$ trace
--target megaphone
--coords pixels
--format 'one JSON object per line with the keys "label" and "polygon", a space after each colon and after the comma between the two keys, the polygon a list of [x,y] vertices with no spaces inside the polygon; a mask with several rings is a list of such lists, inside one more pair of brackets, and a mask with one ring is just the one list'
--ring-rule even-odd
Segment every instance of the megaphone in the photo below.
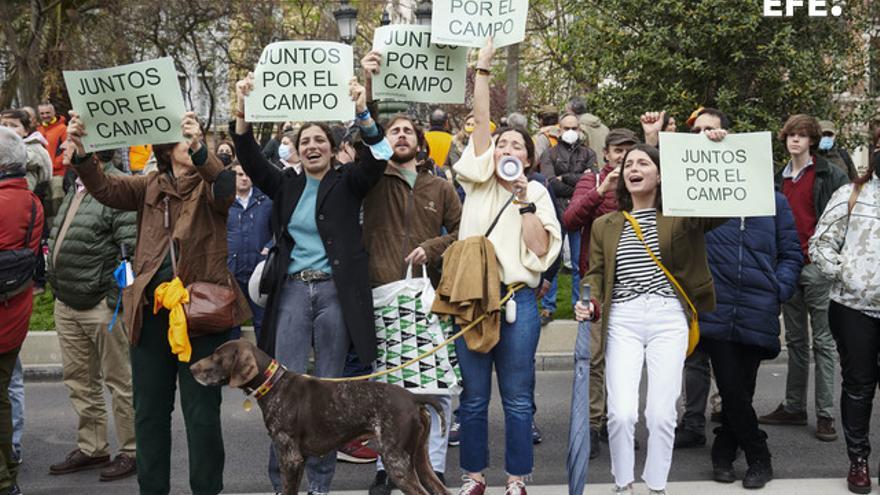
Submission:
{"label": "megaphone", "polygon": [[504,156],[498,161],[496,169],[499,177],[507,181],[511,182],[517,179],[522,174],[524,169],[523,164],[517,157],[508,155],[509,156]]}

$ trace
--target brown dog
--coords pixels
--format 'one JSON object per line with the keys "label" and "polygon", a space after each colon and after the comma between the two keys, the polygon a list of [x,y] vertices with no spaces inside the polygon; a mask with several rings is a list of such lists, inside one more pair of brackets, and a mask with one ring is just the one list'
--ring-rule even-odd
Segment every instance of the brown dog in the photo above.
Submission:
{"label": "brown dog", "polygon": [[432,406],[443,417],[440,406],[433,398],[413,394],[397,386],[367,381],[337,382],[324,381],[280,369],[273,375],[267,374],[273,359],[252,344],[243,340],[234,340],[219,346],[214,353],[191,366],[191,371],[196,380],[203,385],[228,385],[250,392],[261,388],[257,401],[262,411],[265,424],[279,451],[283,482],[283,494],[296,495],[301,480],[305,456],[321,456],[352,440],[365,437],[374,438],[376,450],[381,453],[386,471],[391,479],[405,495],[448,494],[446,488],[433,472],[428,455],[427,442],[430,431],[430,415],[425,406]]}

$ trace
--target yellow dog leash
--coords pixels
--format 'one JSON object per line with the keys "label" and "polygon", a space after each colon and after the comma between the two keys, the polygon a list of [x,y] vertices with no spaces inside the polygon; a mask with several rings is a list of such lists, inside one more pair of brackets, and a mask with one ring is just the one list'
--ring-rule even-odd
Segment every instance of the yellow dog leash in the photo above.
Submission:
{"label": "yellow dog leash", "polygon": [[[488,316],[485,312],[476,319],[439,345],[428,351],[406,362],[392,368],[362,376],[339,378],[324,378],[305,375],[319,380],[338,382],[369,380],[395,372],[410,366],[432,355],[456,340],[475,327]],[[500,304],[502,306],[519,290],[526,286],[520,282],[509,287],[506,295],[501,299]]]}

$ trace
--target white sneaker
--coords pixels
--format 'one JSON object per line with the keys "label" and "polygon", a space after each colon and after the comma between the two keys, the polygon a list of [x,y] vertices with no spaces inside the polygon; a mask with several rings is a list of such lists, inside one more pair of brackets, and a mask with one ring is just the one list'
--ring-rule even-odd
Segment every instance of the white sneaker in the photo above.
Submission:
{"label": "white sneaker", "polygon": [[613,495],[633,495],[632,483],[631,483],[623,487],[620,487],[615,485],[612,492]]}
{"label": "white sneaker", "polygon": [[667,493],[665,489],[657,490],[649,489],[649,495],[667,495]]}

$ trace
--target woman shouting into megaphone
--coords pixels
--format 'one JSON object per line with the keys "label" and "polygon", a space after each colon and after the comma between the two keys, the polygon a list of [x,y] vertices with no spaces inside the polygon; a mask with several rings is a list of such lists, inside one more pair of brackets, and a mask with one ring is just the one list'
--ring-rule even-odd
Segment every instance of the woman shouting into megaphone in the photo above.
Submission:
{"label": "woman shouting into megaphone", "polygon": [[502,295],[512,286],[523,284],[528,287],[516,292],[505,308],[497,343],[489,350],[472,351],[462,338],[455,342],[465,388],[460,399],[459,420],[461,427],[461,467],[465,473],[461,495],[482,495],[487,487],[482,471],[488,467],[489,457],[487,420],[493,365],[496,371],[505,415],[505,471],[508,475],[506,493],[514,495],[525,493],[524,480],[533,470],[532,420],[533,389],[535,377],[534,358],[540,332],[540,323],[534,290],[541,282],[541,274],[555,261],[561,246],[560,226],[548,190],[537,181],[528,181],[523,169],[536,162],[533,140],[525,131],[517,128],[499,130],[493,138],[490,128],[490,108],[489,83],[494,47],[491,40],[480,50],[476,68],[473,114],[475,125],[470,142],[453,168],[466,194],[462,212],[459,239],[486,235],[494,248]]}

